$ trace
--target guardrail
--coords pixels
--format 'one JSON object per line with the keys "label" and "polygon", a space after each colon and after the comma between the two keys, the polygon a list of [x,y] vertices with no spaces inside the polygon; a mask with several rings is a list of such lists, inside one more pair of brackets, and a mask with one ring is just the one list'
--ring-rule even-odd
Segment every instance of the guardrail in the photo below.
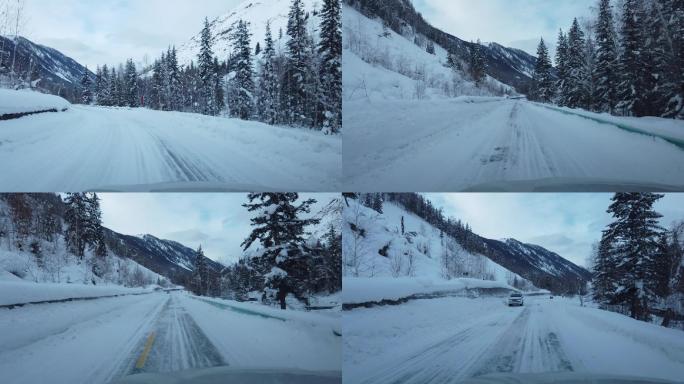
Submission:
{"label": "guardrail", "polygon": [[80,297],[59,299],[38,301],[22,303],[0,305],[0,309],[4,308],[11,309],[22,307],[28,305],[47,304],[54,303],[59,303],[75,301],[80,301],[93,300],[97,299],[119,297],[123,296],[138,295],[150,294],[155,291],[151,291],[149,292],[129,293],[109,295],[98,296],[88,297]]}
{"label": "guardrail", "polygon": [[[0,115],[0,121],[4,121],[9,120],[16,119],[27,116],[36,114],[47,113],[55,113],[60,112],[57,108],[53,108],[51,109],[36,111],[26,112],[14,113],[4,114]],[[64,108],[60,111],[64,112],[68,110],[68,108]]]}

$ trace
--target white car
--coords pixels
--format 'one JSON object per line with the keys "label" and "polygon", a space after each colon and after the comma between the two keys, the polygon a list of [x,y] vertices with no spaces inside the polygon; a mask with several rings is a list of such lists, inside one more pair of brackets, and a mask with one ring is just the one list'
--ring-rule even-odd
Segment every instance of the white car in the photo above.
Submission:
{"label": "white car", "polygon": [[524,304],[524,299],[522,293],[516,292],[512,292],[508,298],[508,306],[523,306]]}

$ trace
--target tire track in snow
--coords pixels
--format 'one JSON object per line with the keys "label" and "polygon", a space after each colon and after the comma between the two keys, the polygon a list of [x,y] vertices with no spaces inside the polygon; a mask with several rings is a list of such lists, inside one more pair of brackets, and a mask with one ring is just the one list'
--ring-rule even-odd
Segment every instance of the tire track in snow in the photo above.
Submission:
{"label": "tire track in snow", "polygon": [[134,366],[147,343],[147,334],[139,341],[130,360],[133,364],[129,365],[129,373],[151,372],[158,373],[170,372],[227,365],[220,353],[198,326],[187,311],[182,306],[175,295],[170,295],[163,308],[157,317],[151,332],[155,332],[155,338],[148,356],[142,368]]}

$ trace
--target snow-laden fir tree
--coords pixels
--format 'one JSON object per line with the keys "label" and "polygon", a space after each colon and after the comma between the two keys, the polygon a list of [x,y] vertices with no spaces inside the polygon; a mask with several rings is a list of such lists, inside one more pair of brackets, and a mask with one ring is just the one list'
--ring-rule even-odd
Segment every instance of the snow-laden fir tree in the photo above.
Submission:
{"label": "snow-laden fir tree", "polygon": [[167,57],[166,68],[166,87],[167,101],[170,110],[177,111],[181,110],[182,106],[181,86],[180,75],[177,56],[177,52],[175,46],[174,46],[167,51],[166,59]]}
{"label": "snow-laden fir tree", "polygon": [[305,244],[304,234],[306,226],[314,224],[318,224],[319,220],[311,218],[302,218],[304,214],[310,213],[310,206],[316,202],[312,199],[298,202],[299,197],[298,193],[252,193],[248,195],[249,203],[242,205],[255,214],[250,223],[254,228],[249,236],[242,244],[245,250],[249,249],[255,241],[259,241],[261,248],[250,260],[250,265],[263,277],[266,297],[275,298],[279,301],[282,309],[286,309],[285,299],[289,293],[293,293],[296,297],[303,299],[309,272],[309,252]]}
{"label": "snow-laden fir tree", "polygon": [[556,64],[558,76],[558,82],[556,87],[557,93],[557,104],[561,106],[566,106],[568,97],[568,84],[569,86],[568,77],[568,42],[567,37],[561,29],[558,38],[556,56]]}
{"label": "snow-laden fir tree", "polygon": [[206,17],[203,29],[201,33],[200,50],[198,57],[199,94],[200,112],[207,115],[212,115],[216,114],[216,104],[214,88],[215,84],[214,78],[215,74],[214,69],[214,57],[212,47],[212,38],[210,26],[208,19]]}
{"label": "snow-laden fir tree", "polygon": [[208,282],[209,278],[208,273],[208,269],[207,264],[204,253],[200,244],[195,256],[195,260],[193,272],[191,279],[192,289],[196,295],[203,296],[207,294]]}
{"label": "snow-laden fir tree", "polygon": [[486,77],[486,70],[487,66],[486,59],[484,55],[484,51],[480,39],[478,39],[476,43],[471,47],[470,52],[470,73],[473,80],[474,80],[477,87],[481,86]]}
{"label": "snow-laden fir tree", "polygon": [[341,69],[342,49],[341,16],[340,0],[324,0],[323,8],[321,12],[322,21],[321,26],[321,39],[319,45],[319,52],[321,57],[320,74],[320,79],[322,86],[322,93],[321,97],[323,105],[321,109],[324,119],[322,123],[325,130],[332,134],[338,133],[342,126],[342,73]]}
{"label": "snow-laden fir tree", "polygon": [[231,115],[246,120],[252,118],[254,111],[254,78],[252,60],[249,25],[246,21],[240,20],[232,37],[233,45],[233,49],[234,67],[235,75],[231,83],[233,96],[230,107]]}
{"label": "snow-laden fir tree", "polygon": [[645,77],[644,71],[643,52],[645,41],[642,26],[643,20],[640,0],[624,0],[622,11],[621,40],[620,71],[621,77],[620,81],[617,108],[625,115],[641,116],[643,105],[640,103],[647,90],[644,88],[643,81]]}
{"label": "snow-laden fir tree", "polygon": [[258,76],[259,85],[257,89],[257,113],[259,120],[267,124],[275,124],[277,121],[278,113],[279,85],[277,75],[275,71],[275,66],[276,54],[270,26],[270,22],[267,22],[265,43]]}
{"label": "snow-laden fir tree", "polygon": [[283,82],[281,85],[281,110],[285,112],[284,119],[289,124],[306,124],[306,117],[304,113],[306,98],[306,75],[307,71],[306,52],[308,44],[308,37],[306,31],[306,24],[303,7],[301,0],[293,0],[288,19],[287,32],[290,38],[287,44],[287,66]]}
{"label": "snow-laden fir tree", "polygon": [[111,101],[110,100],[110,86],[111,88],[110,79],[110,72],[108,67],[106,64],[102,66],[101,71],[102,80],[101,81],[100,92],[96,96],[98,105],[109,106]]}
{"label": "snow-laden fir tree", "polygon": [[572,108],[586,108],[588,104],[588,100],[589,91],[587,87],[587,81],[588,75],[586,72],[587,67],[586,62],[586,44],[584,31],[581,28],[577,19],[575,18],[567,37],[568,42],[566,67],[567,71],[566,101],[565,105]]}
{"label": "snow-laden fir tree", "polygon": [[110,83],[110,87],[108,103],[109,106],[119,106],[119,100],[118,98],[119,94],[119,90],[118,75],[114,67],[111,68]]}
{"label": "snow-laden fir tree", "polygon": [[84,255],[87,246],[91,246],[97,250],[99,243],[103,241],[101,221],[101,212],[99,202],[99,197],[94,193],[69,193],[65,199],[65,238],[67,246],[73,253],[82,259]]}
{"label": "snow-laden fir tree", "polygon": [[600,0],[598,21],[596,25],[596,43],[597,47],[596,56],[596,63],[594,69],[594,76],[596,80],[596,84],[593,98],[596,109],[595,111],[612,113],[615,111],[618,89],[619,79],[617,45],[614,26],[613,11],[610,0]]}
{"label": "snow-laden fir tree", "polygon": [[89,71],[86,65],[86,67],[83,76],[81,80],[81,102],[87,105],[91,104],[93,100],[92,85],[92,81],[89,75]]}
{"label": "snow-laden fir tree", "polygon": [[98,65],[96,69],[96,73],[94,85],[94,99],[95,103],[99,105],[99,96],[101,92],[103,83],[102,72],[102,68]]}
{"label": "snow-laden fir tree", "polygon": [[650,316],[649,305],[655,301],[655,288],[657,283],[654,278],[654,269],[659,252],[659,239],[663,232],[657,221],[663,216],[654,211],[653,204],[664,196],[652,193],[616,193],[608,210],[613,215],[614,220],[604,232],[605,246],[613,265],[606,267],[607,271],[597,270],[608,274],[615,279],[614,292],[606,292],[606,297],[611,298],[611,304],[625,307],[631,317],[641,320],[648,320]]}
{"label": "snow-laden fir tree", "polygon": [[139,106],[139,102],[138,95],[139,92],[138,87],[138,77],[136,67],[132,59],[128,59],[126,63],[124,79],[123,79],[125,88],[123,93],[124,101],[124,106],[133,107]]}
{"label": "snow-laden fir tree", "polygon": [[547,103],[551,101],[554,95],[554,91],[553,80],[551,72],[552,68],[551,60],[549,56],[548,50],[543,39],[540,40],[537,51],[537,57],[534,75],[534,83],[535,89],[534,94],[534,98],[539,101]]}
{"label": "snow-laden fir tree", "polygon": [[215,56],[214,61],[214,89],[216,104],[216,113],[218,114],[226,108],[225,101],[224,83],[222,70],[218,60]]}

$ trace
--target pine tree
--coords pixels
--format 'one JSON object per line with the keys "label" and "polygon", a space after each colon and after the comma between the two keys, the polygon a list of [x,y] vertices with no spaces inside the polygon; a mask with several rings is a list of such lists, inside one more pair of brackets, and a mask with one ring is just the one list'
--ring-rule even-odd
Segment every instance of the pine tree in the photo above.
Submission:
{"label": "pine tree", "polygon": [[641,97],[645,94],[646,90],[643,85],[643,81],[646,75],[643,71],[644,64],[642,55],[645,42],[640,24],[644,21],[640,12],[641,4],[640,0],[624,0],[622,12],[621,45],[620,67],[621,81],[619,88],[618,103],[618,109],[625,115],[642,116],[642,112]]}
{"label": "pine tree", "polygon": [[302,214],[310,213],[310,206],[316,202],[312,199],[296,204],[300,196],[296,193],[252,193],[248,195],[249,203],[242,205],[250,211],[257,215],[251,219],[253,231],[242,244],[246,251],[255,241],[259,241],[263,249],[251,259],[250,264],[264,277],[264,286],[270,290],[277,291],[276,296],[281,305],[281,309],[285,309],[285,299],[289,292],[301,297],[308,274],[307,262],[308,252],[305,246],[304,231],[305,227],[320,222],[316,219],[303,219]]}
{"label": "pine tree", "polygon": [[342,126],[342,73],[341,69],[342,47],[341,20],[341,12],[339,0],[325,0],[322,8],[321,40],[319,44],[319,53],[321,57],[320,77],[323,90],[322,101],[323,105],[321,109],[324,118],[323,123],[324,129],[332,134],[338,134]]}
{"label": "pine tree", "polygon": [[82,103],[87,105],[91,104],[93,100],[92,87],[92,80],[90,79],[89,72],[88,68],[86,66],[81,82],[81,90],[82,88],[81,101]]}
{"label": "pine tree", "polygon": [[96,73],[94,92],[95,103],[100,106],[100,97],[102,90],[103,83],[102,70],[100,66],[97,66]]}
{"label": "pine tree", "polygon": [[182,103],[180,74],[178,65],[177,52],[174,45],[167,53],[167,61],[166,70],[168,85],[168,102],[170,110],[178,111],[181,110]]}
{"label": "pine tree", "polygon": [[119,90],[118,83],[118,76],[115,68],[112,68],[110,78],[110,87],[108,103],[109,106],[119,106],[118,101]]}
{"label": "pine tree", "polygon": [[236,31],[232,37],[233,41],[235,62],[235,78],[233,79],[234,95],[231,106],[231,111],[232,115],[244,120],[250,119],[253,115],[254,111],[253,97],[254,93],[253,69],[252,62],[250,36],[249,28],[247,22],[240,20],[237,27]]}
{"label": "pine tree", "polygon": [[650,316],[649,305],[655,301],[655,282],[653,278],[655,264],[658,253],[658,241],[663,231],[658,224],[658,219],[662,216],[653,210],[653,204],[664,196],[652,193],[618,193],[612,198],[612,203],[608,210],[616,220],[610,224],[604,233],[609,251],[615,261],[617,288],[614,294],[613,303],[622,305],[627,308],[631,317],[641,320],[648,320]]}
{"label": "pine tree", "polygon": [[137,71],[134,63],[132,59],[130,59],[126,62],[124,84],[123,98],[124,106],[133,107],[139,106],[138,91],[139,93],[138,84],[138,80]]}
{"label": "pine tree", "polygon": [[303,7],[301,0],[293,0],[289,15],[287,29],[287,33],[291,39],[287,42],[288,53],[287,57],[288,61],[283,84],[281,89],[281,110],[289,112],[286,117],[286,122],[290,124],[306,124],[306,117],[304,113],[306,98],[305,86],[306,82],[307,62],[306,63],[307,38]]}
{"label": "pine tree", "polygon": [[568,98],[569,75],[568,62],[568,40],[566,35],[560,30],[558,39],[556,57],[556,65],[559,79],[556,87],[557,91],[557,104],[561,106],[566,106]]}
{"label": "pine tree", "polygon": [[550,102],[554,94],[553,83],[553,79],[551,75],[552,65],[550,59],[549,54],[543,39],[540,40],[537,52],[537,58],[535,67],[534,80],[535,87],[534,98],[539,101],[547,103]]}
{"label": "pine tree", "polygon": [[211,115],[215,114],[216,105],[214,87],[214,65],[212,46],[212,38],[210,25],[207,17],[201,34],[200,51],[198,58],[199,93],[200,111],[202,114]]}
{"label": "pine tree", "polygon": [[98,105],[109,106],[111,105],[110,89],[111,87],[110,72],[108,67],[105,63],[101,69],[102,75],[102,82],[100,94],[97,97]]}
{"label": "pine tree", "polygon": [[191,280],[192,286],[193,291],[196,295],[203,296],[207,294],[208,282],[208,271],[207,264],[204,253],[201,246],[201,244],[196,252],[194,269]]}
{"label": "pine tree", "polygon": [[589,92],[587,85],[588,74],[586,72],[587,67],[586,60],[586,46],[585,35],[580,26],[576,17],[568,34],[568,44],[566,68],[567,70],[567,94],[566,105],[571,108],[587,108]]}
{"label": "pine tree", "polygon": [[596,57],[596,64],[594,70],[594,76],[596,80],[596,85],[593,97],[596,112],[603,112],[614,113],[617,101],[619,79],[616,70],[618,63],[617,47],[614,28],[613,11],[609,0],[600,0],[599,9],[599,15],[596,30],[596,42],[597,46]]}
{"label": "pine tree", "polygon": [[221,71],[221,67],[218,61],[218,58],[215,58],[214,63],[214,90],[216,102],[216,113],[218,114],[225,109],[225,100],[224,87],[223,76]]}
{"label": "pine tree", "polygon": [[472,79],[475,81],[477,87],[481,86],[486,77],[486,68],[487,66],[486,61],[482,47],[481,41],[478,39],[477,41],[471,49],[470,66],[470,71]]}
{"label": "pine tree", "polygon": [[267,22],[266,31],[265,47],[263,53],[259,75],[259,83],[257,99],[257,112],[260,121],[272,125],[277,123],[278,113],[278,101],[279,97],[278,90],[279,86],[277,77],[275,71],[275,63],[276,55],[270,27],[270,22]]}

